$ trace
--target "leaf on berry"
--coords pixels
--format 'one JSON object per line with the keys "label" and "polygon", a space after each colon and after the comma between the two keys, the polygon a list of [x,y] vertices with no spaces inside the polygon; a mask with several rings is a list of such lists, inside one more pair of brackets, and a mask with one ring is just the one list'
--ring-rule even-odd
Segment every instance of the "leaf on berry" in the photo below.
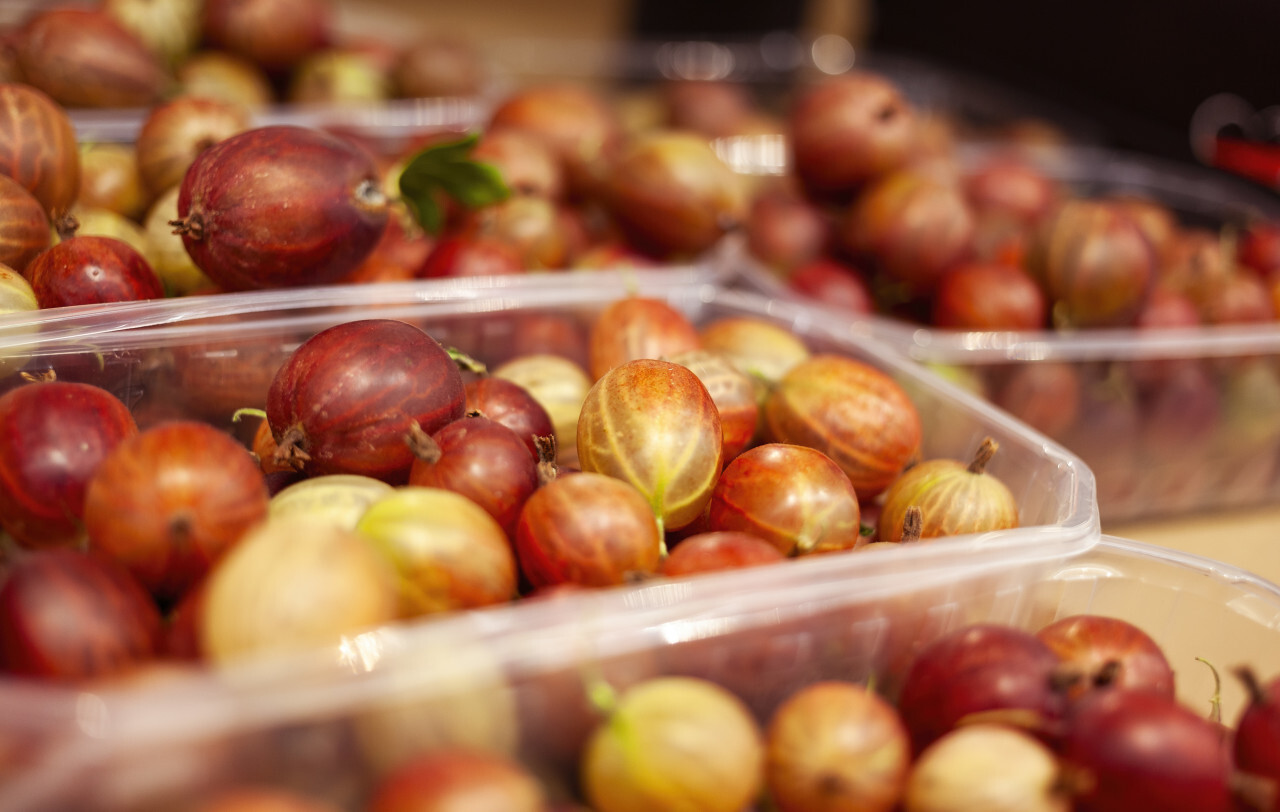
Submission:
{"label": "leaf on berry", "polygon": [[432,145],[420,151],[408,161],[399,178],[400,195],[424,230],[431,234],[439,234],[443,224],[442,197],[449,197],[468,208],[475,209],[501,202],[511,194],[497,167],[473,160],[471,154],[480,137],[478,133],[471,133],[460,139]]}

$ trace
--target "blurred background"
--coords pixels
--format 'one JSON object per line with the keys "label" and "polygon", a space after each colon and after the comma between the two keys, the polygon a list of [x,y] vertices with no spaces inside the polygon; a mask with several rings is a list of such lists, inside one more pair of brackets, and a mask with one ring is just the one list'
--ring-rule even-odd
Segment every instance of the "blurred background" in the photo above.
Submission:
{"label": "blurred background", "polygon": [[[505,69],[590,75],[611,59],[606,43],[684,39],[756,41],[767,34],[830,49],[832,42],[845,42],[857,56],[882,55],[941,70],[1052,106],[1059,117],[1087,122],[1107,144],[1169,158],[1206,163],[1234,162],[1231,168],[1275,187],[1280,181],[1280,159],[1274,152],[1241,156],[1215,153],[1215,137],[1222,135],[1280,150],[1280,52],[1275,41],[1280,28],[1280,4],[1266,0],[1179,3],[1175,12],[1143,0],[1050,0],[1030,5],[1009,0],[973,0],[962,4],[931,0],[749,0],[689,3],[682,0],[543,0],[536,4],[507,0],[472,0],[466,3],[421,2],[417,0],[334,0],[336,31],[406,44],[423,35],[443,33],[472,40]],[[17,22],[49,0],[0,0],[0,26]]]}
{"label": "blurred background", "polygon": [[782,31],[807,41],[827,35],[843,37],[856,49],[916,59],[1042,98],[1097,124],[1110,144],[1183,160],[1209,159],[1192,148],[1192,129],[1201,137],[1220,131],[1274,144],[1280,134],[1280,51],[1274,42],[1280,29],[1280,3],[1248,0],[1178,4],[1176,12],[1142,0],[1051,0],[1030,5],[1009,0],[974,0],[962,4],[930,0],[809,0],[803,4],[756,0],[690,3],[679,0],[545,0],[535,5],[506,0],[476,0],[465,4],[423,3],[410,0],[341,0],[342,28],[403,37],[412,25],[431,31],[456,31],[483,41],[572,40],[660,40],[665,38],[746,39]]}

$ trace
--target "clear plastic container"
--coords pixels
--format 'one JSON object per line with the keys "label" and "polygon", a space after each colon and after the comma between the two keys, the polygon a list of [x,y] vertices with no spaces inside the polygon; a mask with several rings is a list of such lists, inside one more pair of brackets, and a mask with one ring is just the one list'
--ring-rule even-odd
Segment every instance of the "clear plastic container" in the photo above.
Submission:
{"label": "clear plastic container", "polygon": [[1227,671],[1246,663],[1265,679],[1280,672],[1280,587],[1230,566],[1118,538],[1105,538],[1091,549],[1060,560],[1021,563],[1015,567],[863,572],[856,556],[793,566],[591,593],[572,600],[473,613],[414,628],[389,628],[362,637],[345,651],[223,673],[151,681],[147,691],[90,689],[71,696],[36,688],[7,687],[0,695],[0,737],[10,772],[0,789],[0,805],[10,812],[184,810],[213,790],[244,784],[284,786],[356,810],[385,772],[431,747],[466,745],[515,755],[534,768],[555,794],[572,792],[574,756],[598,716],[587,696],[588,686],[608,685],[618,690],[659,674],[710,678],[739,695],[762,721],[793,691],[822,679],[871,680],[890,697],[914,652],[934,638],[973,622],[1009,623],[1032,631],[1058,618],[1083,613],[1110,615],[1136,623],[1160,644],[1174,669],[1180,701],[1208,714],[1216,690],[1211,663],[1221,674],[1221,719],[1232,726],[1244,706],[1244,691]]}
{"label": "clear plastic container", "polygon": [[[485,125],[495,104],[520,86],[552,82],[578,83],[617,92],[613,98],[634,113],[643,105],[625,103],[631,94],[671,80],[721,81],[739,85],[765,114],[783,115],[797,86],[854,70],[869,70],[886,76],[924,114],[946,116],[964,139],[1004,138],[1025,122],[1037,123],[1073,144],[1101,143],[1102,135],[1097,123],[1065,106],[915,55],[859,49],[838,34],[805,37],[785,30],[758,37],[656,40],[592,38],[502,37],[473,42],[490,76],[479,93],[467,96],[399,99],[314,105],[279,103],[254,112],[254,126],[285,124],[347,131],[386,144],[441,130],[472,130]],[[132,143],[149,112],[146,108],[68,109],[80,141]],[[19,2],[7,13],[20,19],[35,10],[38,3]]]}
{"label": "clear plastic container", "polygon": [[[877,325],[875,334],[936,369],[965,377],[969,385],[1020,419],[1033,422],[1082,457],[1097,477],[1100,515],[1108,522],[1262,505],[1280,497],[1280,325],[1164,330],[1157,336],[1133,330],[1096,330],[1069,335],[1051,333],[1019,334],[949,332],[886,323]],[[1052,376],[1074,381],[1078,393],[1051,404],[1018,396],[1016,388],[1039,375],[1028,367],[1053,368]]]}
{"label": "clear plastic container", "polygon": [[[458,638],[510,667],[574,669],[614,635],[581,634],[596,623],[645,638],[652,629],[640,610],[693,624],[668,629],[682,635],[715,634],[715,623],[699,631],[698,614],[753,594],[770,595],[775,585],[794,584],[794,595],[774,594],[753,619],[814,611],[820,604],[978,578],[1017,581],[1096,544],[1099,532],[1092,473],[1065,450],[889,349],[805,308],[697,282],[675,283],[663,272],[480,280],[358,286],[202,297],[106,307],[81,307],[0,320],[0,357],[25,352],[29,370],[53,367],[65,379],[93,380],[124,397],[142,424],[171,417],[195,417],[230,429],[234,410],[263,405],[271,374],[303,339],[337,322],[373,317],[404,319],[491,365],[533,348],[518,331],[529,319],[551,317],[579,338],[602,307],[627,293],[662,297],[700,324],[726,316],[756,316],[789,327],[816,351],[838,352],[872,363],[903,383],[925,420],[925,456],[967,457],[985,435],[995,437],[1001,448],[988,470],[1009,485],[1020,505],[1021,528],[911,545],[873,555],[851,554],[780,563],[774,571],[666,581],[635,591],[519,603],[447,619],[419,622],[351,641],[336,672],[331,651],[289,664],[238,667],[225,673],[153,679],[102,694],[0,679],[0,809],[58,808],[34,800],[90,790],[91,798],[61,799],[62,808],[136,808],[134,794],[195,780],[229,758],[233,772],[271,768],[281,760],[303,759],[280,770],[343,783],[348,775],[329,766],[307,767],[307,759],[340,758],[350,744],[343,730],[358,705],[387,697],[395,681],[408,680],[406,690],[439,691],[442,669],[463,669],[468,648],[460,643],[422,672],[374,668],[384,651],[388,662],[426,654],[436,640]],[[208,738],[246,736],[217,757],[204,751]],[[0,387],[17,382],[13,371]]]}
{"label": "clear plastic container", "polygon": [[[413,138],[436,132],[464,131],[478,128],[487,119],[493,101],[485,95],[444,98],[399,99],[376,103],[351,103],[339,105],[275,105],[252,112],[251,123],[254,127],[288,125],[343,132],[368,139],[389,152]],[[80,142],[133,143],[150,112],[150,108],[132,109],[69,109],[68,114]]]}
{"label": "clear plastic container", "polygon": [[756,315],[789,328],[815,351],[837,352],[870,362],[896,378],[915,402],[924,426],[923,456],[967,459],[986,435],[1001,443],[990,470],[1008,484],[1019,502],[1022,529],[989,533],[965,542],[910,550],[920,557],[1021,555],[1055,557],[1091,543],[1098,529],[1091,473],[1066,451],[962,390],[836,320],[744,291],[729,291],[706,281],[705,272],[694,265],[683,279],[670,270],[614,272],[592,271],[237,293],[102,306],[77,306],[0,318],[0,357],[12,371],[0,381],[0,390],[22,383],[22,373],[52,368],[61,379],[82,379],[104,386],[124,399],[143,423],[175,417],[195,417],[232,429],[231,415],[240,408],[263,408],[271,376],[300,342],[327,326],[362,318],[395,318],[417,324],[433,336],[492,367],[537,348],[520,331],[529,320],[546,317],[555,322],[553,350],[585,365],[587,329],[603,306],[626,295],[650,295],[667,300],[699,325],[729,315]]}
{"label": "clear plastic container", "polygon": [[[1280,496],[1280,324],[1203,327],[1177,330],[1095,329],[1070,331],[988,332],[947,330],[875,316],[859,320],[859,327],[915,359],[943,371],[1082,456],[1097,478],[1101,517],[1108,522],[1269,503]],[[1129,194],[1160,202],[1173,211],[1184,226],[1214,228],[1280,217],[1280,197],[1242,179],[1201,167],[1097,148],[1054,148],[1037,156],[1041,167],[1083,197]],[[738,247],[732,283],[777,298],[821,308],[822,303],[796,291]],[[746,172],[778,174],[785,172],[785,149],[766,142],[741,141],[721,144]],[[1040,374],[1026,369],[1031,365],[1060,366],[1054,377],[1067,393],[1049,404],[1016,396],[1017,388]],[[991,146],[971,145],[961,150],[961,161],[974,162],[989,154]]]}
{"label": "clear plastic container", "polygon": [[487,43],[484,48],[498,75],[506,77],[511,84],[550,81],[581,81],[616,88],[641,88],[667,80],[724,81],[742,85],[770,112],[784,112],[796,87],[855,69],[877,72],[894,82],[915,107],[926,114],[947,116],[969,136],[1008,134],[1011,126],[1034,121],[1048,126],[1071,143],[1098,143],[1101,139],[1100,127],[1094,121],[1062,105],[1018,91],[999,82],[937,64],[921,56],[861,49],[837,33],[808,37],[790,31],[775,31],[759,37],[615,41],[596,39],[503,39]]}

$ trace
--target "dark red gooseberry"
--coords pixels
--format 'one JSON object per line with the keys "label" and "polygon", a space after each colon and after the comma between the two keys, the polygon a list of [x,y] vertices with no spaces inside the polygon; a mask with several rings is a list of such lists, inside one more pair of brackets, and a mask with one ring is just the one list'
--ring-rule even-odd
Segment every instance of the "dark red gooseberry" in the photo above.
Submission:
{"label": "dark red gooseberry", "polygon": [[340,280],[356,269],[377,244],[388,221],[389,205],[373,157],[350,141],[319,131],[293,126],[268,126],[235,134],[202,151],[193,161],[180,186],[175,227],[195,264],[215,283],[227,291],[326,284]]}
{"label": "dark red gooseberry", "polygon": [[164,294],[163,285],[155,272],[142,254],[122,240],[103,236],[85,235],[72,237],[50,247],[33,258],[27,268],[26,272],[41,308],[160,299]]}
{"label": "dark red gooseberry", "polygon": [[108,453],[124,440],[138,433],[134,419],[124,404],[110,392],[89,384],[54,381],[27,384],[0,396],[0,526],[25,548],[73,544],[83,539],[82,521],[87,483]]}
{"label": "dark red gooseberry", "polygon": [[406,483],[414,458],[406,439],[413,425],[430,434],[464,414],[465,396],[462,376],[453,358],[432,338],[414,325],[390,319],[369,319],[341,324],[320,332],[299,346],[275,375],[268,392],[267,415],[278,447],[277,460],[288,461],[310,475],[345,473],[367,475],[395,484]]}
{"label": "dark red gooseberry", "polygon": [[154,657],[160,641],[161,621],[159,611],[148,594],[123,567],[96,554],[62,548],[31,552],[14,563],[0,591],[0,663],[7,672],[26,676],[72,679],[112,675]]}

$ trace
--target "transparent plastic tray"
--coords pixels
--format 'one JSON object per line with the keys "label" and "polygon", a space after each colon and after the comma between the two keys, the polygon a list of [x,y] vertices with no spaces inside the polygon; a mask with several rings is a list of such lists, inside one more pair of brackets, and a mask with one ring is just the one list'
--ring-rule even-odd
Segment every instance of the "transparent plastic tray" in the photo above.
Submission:
{"label": "transparent plastic tray", "polygon": [[[1081,456],[1097,477],[1101,516],[1107,522],[1262,504],[1280,497],[1280,323],[1140,331],[1132,329],[1002,332],[946,330],[873,316],[858,320],[861,328],[920,362],[958,370],[982,394],[1011,409],[1014,418],[1036,421],[1000,398],[1000,390],[1013,371],[1028,364],[1061,362],[1071,366],[1096,408],[1051,435]],[[1211,169],[1097,148],[1056,148],[1037,156],[1041,166],[1080,195],[1134,194],[1164,203],[1187,226],[1212,228],[1280,217],[1280,196],[1235,177]],[[1165,391],[1144,383],[1159,366],[1199,366],[1211,390],[1200,407],[1172,408]],[[731,283],[776,298],[821,308],[823,304],[793,290],[737,245]],[[740,140],[722,144],[722,154],[735,155],[743,171],[779,173],[785,171],[785,147]],[[970,145],[962,150],[961,159],[974,162],[989,154],[992,146]],[[1156,438],[1144,445],[1143,433],[1177,437],[1177,445],[1160,448]],[[1089,420],[1099,425],[1112,421],[1129,429],[1091,429]],[[1179,413],[1189,421],[1184,430],[1168,424]]]}
{"label": "transparent plastic tray", "polygon": [[[253,126],[286,124],[347,131],[390,143],[433,131],[477,129],[486,123],[496,103],[521,85],[557,81],[578,82],[596,87],[637,88],[668,80],[711,80],[738,83],[755,94],[761,107],[779,113],[785,110],[791,91],[805,82],[855,69],[876,71],[893,81],[916,107],[927,114],[947,114],[966,127],[968,135],[1000,131],[1001,126],[1032,118],[1051,124],[1075,145],[1100,142],[1097,127],[1089,120],[1042,99],[1017,92],[1001,84],[901,54],[856,51],[850,43],[833,35],[812,40],[783,31],[753,39],[624,41],[601,39],[506,38],[477,44],[493,77],[481,92],[473,96],[387,100],[382,102],[329,105],[276,104],[254,112]],[[145,108],[75,109],[68,111],[80,141],[132,143],[150,111]]]}
{"label": "transparent plastic tray", "polygon": [[[529,349],[518,333],[521,320],[533,315],[560,317],[579,339],[566,352],[585,354],[586,329],[607,303],[630,294],[664,298],[699,324],[727,315],[756,315],[786,326],[819,351],[834,351],[861,358],[894,375],[915,401],[925,427],[924,456],[967,458],[985,435],[993,436],[1002,445],[991,470],[1009,484],[1020,503],[1022,530],[993,532],[966,542],[910,549],[919,558],[970,553],[1058,556],[1076,545],[1087,545],[1098,529],[1091,473],[1059,446],[884,346],[804,307],[780,303],[749,292],[727,290],[691,276],[683,280],[667,271],[568,273],[254,292],[99,306],[79,306],[0,318],[0,358],[27,358],[25,370],[52,368],[63,378],[85,378],[117,393],[145,420],[191,415],[231,428],[230,416],[238,408],[262,408],[272,373],[305,338],[332,324],[363,318],[396,318],[420,325],[436,338],[492,366]],[[16,384],[19,371],[12,371],[7,385]]]}
{"label": "transparent plastic tray", "polygon": [[1221,672],[1221,719],[1234,725],[1246,698],[1228,670],[1246,663],[1266,679],[1280,672],[1280,587],[1225,564],[1108,536],[1095,547],[1070,557],[1001,569],[933,570],[915,574],[858,572],[852,557],[816,567],[799,562],[782,574],[758,570],[682,583],[658,583],[585,595],[571,603],[545,602],[517,611],[476,612],[425,626],[383,629],[362,640],[363,659],[315,656],[235,672],[155,682],[149,691],[87,691],[72,698],[36,688],[12,688],[0,693],[0,718],[9,744],[24,722],[39,718],[38,736],[23,738],[22,764],[0,788],[0,807],[16,812],[182,809],[214,790],[247,783],[285,787],[356,809],[385,772],[431,746],[467,745],[514,755],[536,769],[554,793],[571,791],[574,754],[596,718],[583,686],[601,680],[618,689],[660,674],[711,678],[739,695],[762,721],[791,692],[821,679],[871,680],[890,698],[915,651],[938,636],[971,623],[998,622],[1035,630],[1058,618],[1086,612],[1119,617],[1142,627],[1160,644],[1174,669],[1179,700],[1208,714],[1216,685],[1205,659]]}
{"label": "transparent plastic tray", "polygon": [[757,37],[702,39],[640,40],[509,38],[484,43],[485,53],[497,72],[511,83],[557,80],[581,81],[618,87],[639,87],[665,80],[712,80],[738,83],[754,91],[761,101],[778,112],[786,108],[791,90],[805,83],[856,69],[875,71],[892,80],[918,109],[929,114],[947,114],[972,133],[998,132],[1007,125],[1034,119],[1052,125],[1071,143],[1098,143],[1102,137],[1099,126],[1089,118],[1049,100],[1018,91],[999,82],[936,63],[922,56],[859,48],[837,33],[810,37],[787,31],[776,31]]}
{"label": "transparent plastic tray", "polygon": [[[630,629],[633,611],[649,603],[655,612],[696,618],[700,604],[681,610],[683,602],[714,594],[707,606],[792,583],[798,591],[770,608],[776,612],[806,611],[807,583],[826,584],[812,599],[885,594],[978,576],[1016,579],[1092,547],[1100,534],[1091,472],[1060,447],[899,354],[805,308],[705,283],[679,283],[638,272],[622,278],[585,274],[570,283],[555,279],[396,284],[257,294],[234,294],[115,306],[66,308],[39,318],[0,319],[0,354],[26,352],[29,368],[52,366],[68,379],[92,379],[122,396],[142,422],[178,416],[193,417],[230,428],[233,410],[263,404],[271,373],[303,339],[335,323],[368,317],[398,318],[420,325],[436,338],[493,365],[523,350],[515,332],[526,317],[552,315],[583,329],[605,305],[626,294],[663,297],[700,325],[723,316],[756,316],[790,327],[816,350],[844,353],[882,368],[905,386],[925,420],[925,455],[967,457],[985,435],[1001,443],[989,470],[1009,485],[1020,505],[1022,528],[900,547],[877,555],[846,554],[788,561],[760,571],[669,581],[607,597],[523,602],[448,619],[417,622],[372,636],[378,647],[398,647],[420,635],[424,646],[438,635],[501,639],[501,658],[565,656],[562,666],[586,656],[576,628],[554,628],[572,617]],[[331,653],[275,670],[274,679],[258,685],[258,666],[143,685],[108,695],[0,680],[0,809],[42,809],[31,801],[44,793],[92,790],[95,799],[78,799],[63,808],[113,808],[113,792],[132,793],[131,780],[165,782],[200,764],[183,761],[179,742],[247,727],[250,738],[289,736],[320,718],[327,727],[352,711],[344,703],[369,701],[386,690],[366,681],[411,677],[370,675],[345,682],[315,663],[334,659]],[[172,747],[129,768],[130,751],[176,736]],[[349,646],[346,679],[378,651]],[[249,764],[294,756],[283,743],[268,756],[246,743]],[[411,678],[431,691],[438,663]],[[225,684],[244,680],[252,689],[220,696]],[[93,781],[66,781],[83,770]]]}
{"label": "transparent plastic tray", "polygon": [[[476,129],[486,121],[492,108],[492,99],[486,95],[445,98],[399,99],[376,103],[350,103],[338,105],[275,105],[251,112],[251,126],[290,125],[329,130],[338,130],[375,139],[379,145],[389,148],[412,137],[439,131],[459,131]],[[80,142],[133,143],[149,114],[150,108],[120,109],[68,109],[68,115]]]}
{"label": "transparent plastic tray", "polygon": [[[1000,386],[1016,368],[1035,363],[1063,363],[1073,368],[1088,401],[1075,420],[1052,434],[1083,458],[1097,476],[1100,513],[1105,522],[1160,517],[1273,503],[1280,498],[1280,357],[1280,325],[1225,327],[1162,331],[1156,336],[1132,330],[1098,330],[1066,336],[1052,333],[954,333],[883,324],[874,333],[929,365],[959,368],[974,373],[974,383],[1000,404]],[[1143,373],[1161,365],[1200,367],[1180,382],[1174,377],[1161,384],[1143,384]],[[1014,417],[1029,418],[1007,403]]]}

